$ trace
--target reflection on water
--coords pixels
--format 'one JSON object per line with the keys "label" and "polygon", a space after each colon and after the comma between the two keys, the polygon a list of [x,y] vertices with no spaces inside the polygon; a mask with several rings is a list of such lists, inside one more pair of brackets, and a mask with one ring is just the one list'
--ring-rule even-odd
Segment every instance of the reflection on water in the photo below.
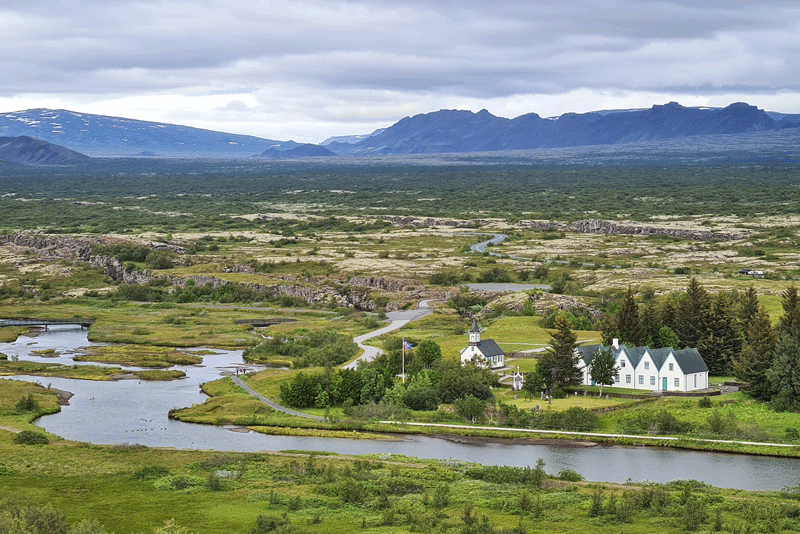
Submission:
{"label": "reflection on water", "polygon": [[[696,479],[716,486],[755,490],[777,489],[796,485],[800,479],[800,460],[659,449],[640,447],[569,447],[507,443],[493,443],[474,445],[418,436],[413,436],[391,441],[279,436],[234,432],[226,428],[176,422],[167,417],[168,409],[204,402],[206,397],[199,389],[200,384],[218,378],[235,366],[242,364],[241,351],[217,351],[212,355],[204,355],[203,366],[177,367],[187,373],[186,379],[168,382],[150,382],[135,380],[100,382],[44,377],[9,377],[37,382],[74,393],[69,406],[65,406],[60,413],[43,417],[36,423],[48,431],[67,439],[102,444],[140,444],[148,446],[237,451],[270,451],[292,449],[328,451],[345,454],[365,454],[388,453],[423,458],[453,459],[490,465],[533,466],[538,458],[544,458],[547,472],[555,474],[564,469],[573,469],[589,480],[623,483],[628,480],[666,482],[678,479]],[[59,327],[35,337],[22,337],[12,344],[0,344],[0,352],[27,360],[46,361],[30,352],[51,348],[59,352],[59,357],[45,360],[73,364],[71,357],[87,345],[86,332],[78,328]]]}

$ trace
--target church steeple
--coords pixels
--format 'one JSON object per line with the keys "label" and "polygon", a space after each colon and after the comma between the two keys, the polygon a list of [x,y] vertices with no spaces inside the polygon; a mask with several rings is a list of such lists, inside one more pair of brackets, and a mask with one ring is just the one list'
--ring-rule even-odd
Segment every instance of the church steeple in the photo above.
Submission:
{"label": "church steeple", "polygon": [[480,330],[477,324],[476,318],[473,316],[472,323],[472,327],[468,333],[469,335],[469,346],[477,346],[480,342]]}

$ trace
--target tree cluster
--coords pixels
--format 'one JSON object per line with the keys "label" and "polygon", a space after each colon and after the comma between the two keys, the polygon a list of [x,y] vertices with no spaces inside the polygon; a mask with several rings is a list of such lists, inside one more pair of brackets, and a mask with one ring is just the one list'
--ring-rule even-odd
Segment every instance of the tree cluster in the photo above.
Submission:
{"label": "tree cluster", "polygon": [[642,305],[638,304],[630,287],[615,310],[608,314],[603,329],[603,342],[609,345],[615,337],[623,344],[633,346],[696,348],[704,359],[711,375],[721,376],[731,372],[732,362],[739,358],[748,339],[748,330],[758,311],[759,306],[756,291],[751,287],[743,292],[720,292],[712,295],[693,277],[689,282],[685,291],[677,294],[666,295],[659,299],[651,295]]}
{"label": "tree cluster", "polygon": [[[290,381],[282,385],[280,395],[282,403],[295,408],[322,407],[336,405],[353,406],[373,403],[414,410],[436,410],[440,404],[452,404],[464,399],[474,399],[482,403],[492,397],[492,388],[499,386],[497,376],[489,370],[475,365],[462,366],[459,361],[442,361],[440,347],[434,341],[428,340],[415,344],[415,350],[406,351],[406,382],[396,378],[403,372],[402,354],[395,348],[399,339],[385,342],[387,350],[373,361],[354,370],[333,369],[329,366],[324,373],[309,374],[300,372]],[[474,409],[474,401],[470,400],[464,404],[464,410]]]}

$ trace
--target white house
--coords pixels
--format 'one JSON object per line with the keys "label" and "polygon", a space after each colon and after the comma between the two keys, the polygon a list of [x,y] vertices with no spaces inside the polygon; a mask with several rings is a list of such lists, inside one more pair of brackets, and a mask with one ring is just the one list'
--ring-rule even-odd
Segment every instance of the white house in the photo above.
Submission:
{"label": "white house", "polygon": [[505,354],[493,339],[481,340],[480,335],[480,330],[477,325],[476,319],[473,317],[472,327],[468,333],[469,339],[468,346],[461,351],[460,358],[463,366],[467,362],[478,360],[485,366],[494,369],[501,368],[505,366],[504,358]]}
{"label": "white house", "polygon": [[[623,347],[615,340],[610,348],[617,364],[618,376],[614,386],[619,387],[652,391],[680,391],[684,392],[708,388],[708,368],[696,348],[676,350],[670,347],[652,349],[648,347]],[[591,379],[591,361],[596,351],[603,349],[603,345],[597,344],[577,347],[576,353],[579,358],[578,366],[583,371],[583,385],[595,385]]]}

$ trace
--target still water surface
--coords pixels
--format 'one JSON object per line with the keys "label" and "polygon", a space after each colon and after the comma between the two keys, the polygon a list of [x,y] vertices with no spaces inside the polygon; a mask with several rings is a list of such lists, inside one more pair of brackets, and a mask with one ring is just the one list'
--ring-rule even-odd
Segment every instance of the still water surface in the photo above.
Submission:
{"label": "still water surface", "polygon": [[[222,374],[242,364],[241,351],[218,351],[213,355],[205,355],[202,366],[178,367],[187,373],[187,379],[169,382],[150,382],[135,380],[101,382],[30,376],[17,376],[12,378],[37,382],[74,393],[69,406],[64,406],[60,413],[43,417],[36,423],[43,429],[67,439],[100,444],[140,444],[149,446],[250,452],[294,449],[327,451],[345,454],[398,454],[421,458],[453,459],[487,465],[533,466],[538,458],[545,459],[547,472],[554,474],[563,469],[573,469],[589,480],[623,483],[628,480],[666,482],[679,479],[695,479],[715,486],[754,490],[772,490],[800,484],[800,460],[638,447],[571,447],[506,443],[470,444],[456,443],[436,438],[413,436],[395,440],[370,440],[277,436],[238,432],[230,428],[184,423],[171,420],[166,416],[169,409],[203,402],[207,397],[198,389],[201,383],[219,378]],[[56,327],[35,337],[22,336],[14,343],[0,345],[0,352],[27,360],[73,364],[72,357],[91,343],[87,341],[86,332],[77,327]],[[59,357],[43,359],[31,352],[49,348],[57,350]]]}

